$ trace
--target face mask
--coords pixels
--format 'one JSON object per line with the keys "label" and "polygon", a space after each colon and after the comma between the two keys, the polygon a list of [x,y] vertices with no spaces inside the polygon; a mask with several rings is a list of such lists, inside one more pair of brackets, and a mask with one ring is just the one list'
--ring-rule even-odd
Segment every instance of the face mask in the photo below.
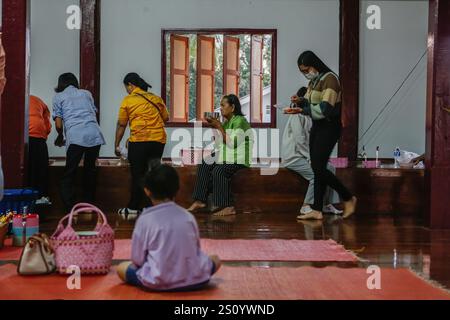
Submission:
{"label": "face mask", "polygon": [[305,74],[305,76],[306,78],[311,81],[316,79],[319,75],[319,73],[315,73],[311,72],[307,74]]}

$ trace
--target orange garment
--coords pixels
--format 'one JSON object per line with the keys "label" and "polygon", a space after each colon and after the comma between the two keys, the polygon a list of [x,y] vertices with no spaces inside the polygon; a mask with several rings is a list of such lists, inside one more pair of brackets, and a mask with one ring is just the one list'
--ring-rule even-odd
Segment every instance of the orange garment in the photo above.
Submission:
{"label": "orange garment", "polygon": [[46,104],[42,100],[35,96],[31,95],[30,94],[29,113],[29,136],[35,138],[40,138],[47,139],[47,138],[51,131],[50,114],[49,110]]}
{"label": "orange garment", "polygon": [[5,70],[5,66],[6,60],[4,48],[3,49],[1,38],[1,32],[0,34],[0,96],[3,92],[4,88],[6,84]]}

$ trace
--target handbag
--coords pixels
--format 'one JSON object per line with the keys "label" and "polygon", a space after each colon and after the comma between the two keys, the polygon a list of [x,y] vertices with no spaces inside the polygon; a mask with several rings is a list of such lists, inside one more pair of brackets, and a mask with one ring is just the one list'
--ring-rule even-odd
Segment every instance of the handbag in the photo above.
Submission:
{"label": "handbag", "polygon": [[18,274],[23,276],[30,275],[45,275],[53,273],[56,269],[55,258],[53,249],[50,244],[49,239],[46,234],[36,234],[29,239],[26,244],[22,252],[19,263],[17,269]]}
{"label": "handbag", "polygon": [[[108,223],[104,213],[98,208],[92,205],[84,203],[80,203],[73,208],[70,214],[61,219],[55,232],[50,239],[55,252],[56,264],[58,272],[62,274],[66,274],[67,270],[75,266],[80,269],[81,274],[105,274],[109,273],[112,262],[114,247],[114,232]],[[98,216],[98,221],[94,231],[88,232],[77,232],[73,229],[72,224],[73,218],[84,212],[95,212]],[[66,226],[63,225],[66,220],[68,221]]]}

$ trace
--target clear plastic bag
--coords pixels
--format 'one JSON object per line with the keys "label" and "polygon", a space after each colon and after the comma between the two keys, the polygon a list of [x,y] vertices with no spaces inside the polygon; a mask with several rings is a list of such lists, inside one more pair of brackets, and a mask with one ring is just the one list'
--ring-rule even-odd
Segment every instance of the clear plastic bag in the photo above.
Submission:
{"label": "clear plastic bag", "polygon": [[400,150],[400,156],[398,160],[400,165],[400,166],[404,167],[407,166],[416,169],[423,169],[424,167],[424,163],[422,162],[418,163],[420,164],[415,165],[411,162],[415,159],[420,156],[420,155],[413,152],[406,151],[404,150]]}

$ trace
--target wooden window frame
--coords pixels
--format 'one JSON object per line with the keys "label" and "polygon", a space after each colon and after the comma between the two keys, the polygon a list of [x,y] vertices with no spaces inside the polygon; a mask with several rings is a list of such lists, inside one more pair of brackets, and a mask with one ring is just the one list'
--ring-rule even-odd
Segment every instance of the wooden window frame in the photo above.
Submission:
{"label": "wooden window frame", "polygon": [[237,93],[239,94],[239,82],[241,77],[240,74],[240,58],[238,53],[237,57],[237,61],[235,61],[237,70],[228,69],[228,63],[232,57],[228,57],[228,42],[231,41],[237,43],[238,50],[240,50],[240,38],[230,36],[225,34],[224,38],[223,55],[223,65],[224,63],[223,70],[223,88],[224,94],[228,94],[230,91],[228,87],[228,76],[232,76],[236,77],[237,82],[237,88],[235,88]]}
{"label": "wooden window frame", "polygon": [[173,87],[175,75],[184,76],[186,85],[185,92],[185,96],[184,119],[178,119],[174,118],[174,114],[170,108],[170,122],[175,123],[183,123],[189,121],[189,62],[189,40],[184,38],[177,35],[171,35],[170,40],[171,44],[170,55],[173,56],[174,54],[174,42],[177,41],[187,42],[185,53],[185,64],[188,68],[185,70],[180,70],[175,68],[175,64],[172,58],[171,63],[170,69],[171,73],[170,75],[171,79],[171,104],[174,100],[174,92]]}
{"label": "wooden window frame", "polygon": [[[215,79],[215,62],[216,58],[215,53],[215,38],[202,35],[197,35],[197,77],[196,81],[197,83],[196,87],[197,103],[196,115],[197,119],[204,119],[204,115],[203,112],[214,112],[214,101]],[[206,76],[211,77],[212,83],[211,105],[211,109],[207,111],[203,111],[202,108],[201,96],[202,94],[202,76]],[[201,41],[211,42],[213,52],[211,57],[206,57],[202,56],[200,45]],[[202,69],[203,59],[212,58],[211,64],[212,70],[206,70]]]}
{"label": "wooden window frame", "polygon": [[[261,122],[257,122],[254,117],[253,106],[254,102],[253,97],[253,77],[255,76],[253,72],[254,62],[254,36],[261,36],[259,35],[252,35],[250,40],[251,44],[250,57],[250,75],[251,79],[250,88],[250,122],[253,124],[261,124]],[[263,60],[264,41],[264,37],[261,37],[261,49],[259,65],[260,65],[260,76],[259,74],[260,82],[260,96],[261,102],[260,100],[261,106],[259,112],[259,116],[261,121],[264,119],[263,104],[263,91],[264,89],[262,84]],[[273,105],[275,104],[270,104]]]}
{"label": "wooden window frame", "polygon": [[[226,28],[200,28],[188,29],[171,28],[167,29],[161,29],[161,97],[166,103],[167,91],[166,87],[167,83],[167,63],[166,40],[166,36],[171,34],[184,35],[196,34],[197,35],[213,35],[220,34],[225,36],[248,35],[268,35],[272,36],[271,72],[271,105],[276,105],[277,101],[277,29],[258,29]],[[271,123],[251,123],[252,128],[277,128],[277,113],[275,108],[271,108]],[[194,123],[182,123],[169,121],[166,126],[169,127],[194,127]]]}

